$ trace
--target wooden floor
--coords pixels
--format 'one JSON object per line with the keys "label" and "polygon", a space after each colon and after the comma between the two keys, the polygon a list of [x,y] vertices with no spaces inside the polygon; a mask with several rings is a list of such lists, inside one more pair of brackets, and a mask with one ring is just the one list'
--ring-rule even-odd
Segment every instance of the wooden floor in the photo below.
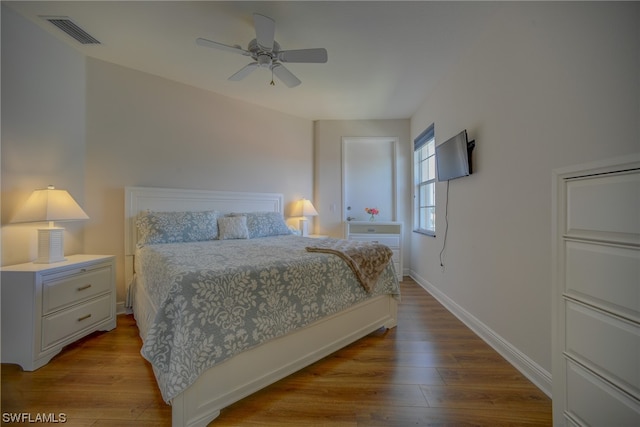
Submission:
{"label": "wooden floor", "polygon": [[[551,426],[551,400],[451,314],[411,279],[401,283],[402,295],[397,329],[377,331],[328,357],[223,410],[211,426],[401,426],[420,425],[457,426]],[[170,408],[162,400],[150,367],[139,353],[141,342],[132,316],[119,316],[117,329],[107,333],[97,333],[69,346],[47,365],[34,372],[24,372],[16,365],[2,364],[2,418],[8,413],[29,413],[33,419],[39,414],[64,414],[67,426],[170,426]]]}

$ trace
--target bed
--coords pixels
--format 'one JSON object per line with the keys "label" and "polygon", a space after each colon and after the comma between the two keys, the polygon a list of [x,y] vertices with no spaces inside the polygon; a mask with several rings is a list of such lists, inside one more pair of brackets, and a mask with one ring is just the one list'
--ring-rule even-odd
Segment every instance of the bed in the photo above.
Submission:
{"label": "bed", "polygon": [[[366,289],[342,259],[334,254],[311,250],[323,246],[313,239],[282,233],[236,237],[237,227],[203,230],[229,239],[154,242],[139,227],[141,218],[151,212],[166,213],[187,212],[197,218],[207,218],[215,211],[220,227],[257,218],[281,217],[283,212],[283,195],[275,193],[248,193],[139,187],[125,187],[125,274],[129,288],[128,302],[132,307],[143,341],[142,355],[152,364],[163,397],[172,407],[172,426],[205,426],[217,417],[221,409],[314,362],[382,327],[391,328],[396,326],[399,289],[392,263],[388,263],[371,289]],[[226,290],[224,297],[210,295],[211,286],[201,286],[203,282],[221,283],[214,288]],[[231,310],[224,311],[231,298],[236,298]],[[251,317],[241,318],[237,311],[251,312]],[[157,284],[171,280],[171,286],[162,288]],[[291,304],[303,308],[298,313],[290,309]],[[314,295],[303,286],[314,284]],[[217,299],[222,303],[214,307],[212,301]],[[169,341],[181,343],[170,347]],[[215,343],[214,335],[223,340]],[[243,308],[239,300],[248,303]]]}

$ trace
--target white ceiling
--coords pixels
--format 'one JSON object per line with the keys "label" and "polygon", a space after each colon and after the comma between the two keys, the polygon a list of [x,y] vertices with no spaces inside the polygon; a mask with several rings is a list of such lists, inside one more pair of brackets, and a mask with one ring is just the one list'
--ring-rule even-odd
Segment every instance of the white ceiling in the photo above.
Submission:
{"label": "white ceiling", "polygon": [[[309,119],[369,119],[410,118],[434,86],[472,45],[473,41],[489,22],[500,3],[483,2],[315,1],[256,2],[180,1],[19,1],[3,2],[72,47],[89,56],[215,92],[230,97]],[[244,48],[255,35],[252,15],[255,11],[276,21],[276,39],[284,50],[324,47],[328,52],[328,62],[324,64],[285,64],[303,82],[300,86],[289,88],[277,81],[275,86],[270,86],[271,72],[267,69],[258,69],[241,82],[228,81],[228,77],[251,61],[249,57],[197,46],[194,39],[201,37],[230,45],[239,44]],[[82,45],[46,21],[40,16],[67,16],[99,41],[101,45]]]}

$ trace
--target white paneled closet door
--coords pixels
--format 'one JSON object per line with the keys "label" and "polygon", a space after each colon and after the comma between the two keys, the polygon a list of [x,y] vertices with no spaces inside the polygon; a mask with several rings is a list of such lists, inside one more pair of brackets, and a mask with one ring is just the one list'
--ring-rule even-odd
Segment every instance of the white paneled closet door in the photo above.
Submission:
{"label": "white paneled closet door", "polygon": [[554,217],[553,370],[553,417],[555,426],[634,427],[640,426],[640,154],[584,166],[568,168],[554,172]]}

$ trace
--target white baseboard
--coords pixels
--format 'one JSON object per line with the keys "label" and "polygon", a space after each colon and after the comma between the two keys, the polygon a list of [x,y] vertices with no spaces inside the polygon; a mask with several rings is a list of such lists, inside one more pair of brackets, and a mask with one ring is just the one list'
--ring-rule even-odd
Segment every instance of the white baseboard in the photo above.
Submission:
{"label": "white baseboard", "polygon": [[412,271],[409,274],[415,281],[435,298],[448,310],[495,350],[550,398],[552,387],[551,374],[536,363],[490,328],[460,306],[428,281]]}
{"label": "white baseboard", "polygon": [[132,314],[132,310],[128,308],[125,307],[125,302],[123,301],[116,303],[116,315],[127,314]]}

